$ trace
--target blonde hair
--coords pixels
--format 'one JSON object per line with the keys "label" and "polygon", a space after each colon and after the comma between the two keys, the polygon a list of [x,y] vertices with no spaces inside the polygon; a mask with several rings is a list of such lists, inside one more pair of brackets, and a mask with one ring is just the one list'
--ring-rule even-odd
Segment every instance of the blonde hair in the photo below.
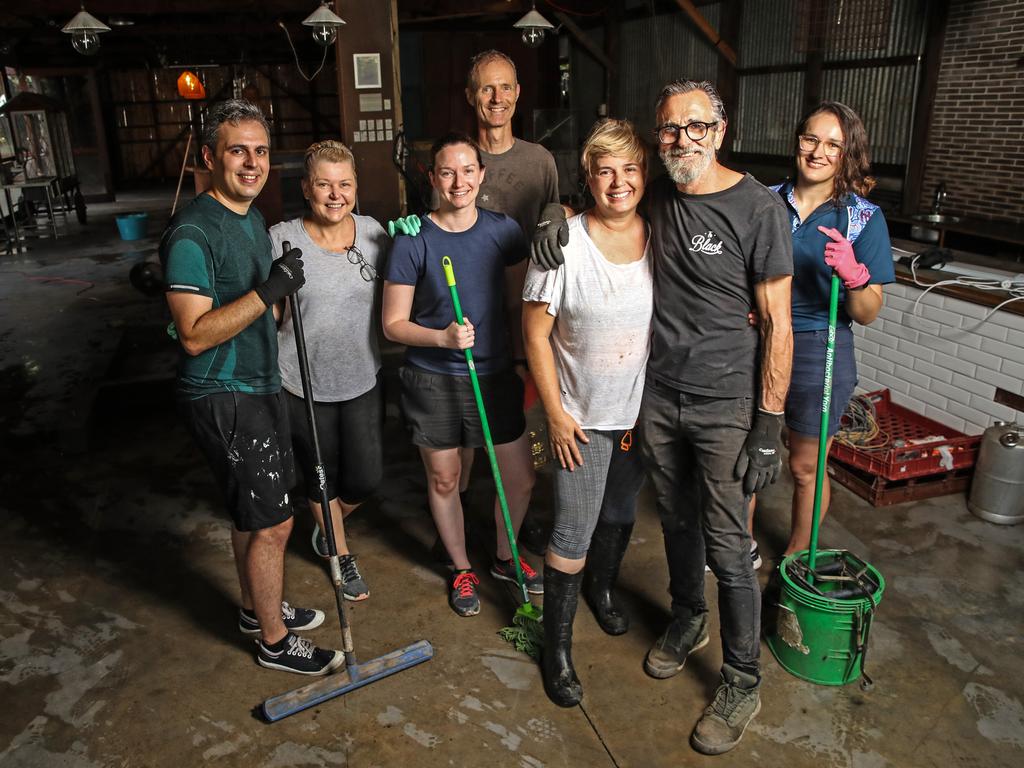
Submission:
{"label": "blonde hair", "polygon": [[581,168],[588,179],[592,176],[600,157],[607,156],[626,157],[635,161],[639,165],[645,177],[647,173],[647,146],[629,121],[609,118],[598,122],[591,131],[583,146],[580,159]]}
{"label": "blonde hair", "polygon": [[356,167],[354,155],[348,147],[340,141],[332,140],[325,140],[310,145],[305,152],[304,161],[307,179],[312,180],[314,171],[318,162],[332,162],[336,163],[347,162],[351,164],[354,176],[356,172]]}

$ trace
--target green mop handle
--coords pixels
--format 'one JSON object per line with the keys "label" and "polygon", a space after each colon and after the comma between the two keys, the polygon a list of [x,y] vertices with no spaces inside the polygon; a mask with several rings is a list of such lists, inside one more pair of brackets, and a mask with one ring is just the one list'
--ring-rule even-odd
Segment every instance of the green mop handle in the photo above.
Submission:
{"label": "green mop handle", "polygon": [[829,306],[828,333],[825,360],[821,416],[811,531],[808,558],[808,583],[813,583],[816,562],[821,506],[827,461],[828,430],[832,389],[832,383],[840,281],[838,275],[832,271]]}
{"label": "green mop handle", "polygon": [[[497,461],[471,349],[464,349],[475,400],[480,418],[488,456],[495,485],[517,576],[517,581],[522,594],[523,604],[530,603],[520,562],[518,550],[499,468]],[[456,320],[459,325],[464,325],[464,319],[458,294],[451,259],[446,255],[442,260],[442,264],[454,307]]]}

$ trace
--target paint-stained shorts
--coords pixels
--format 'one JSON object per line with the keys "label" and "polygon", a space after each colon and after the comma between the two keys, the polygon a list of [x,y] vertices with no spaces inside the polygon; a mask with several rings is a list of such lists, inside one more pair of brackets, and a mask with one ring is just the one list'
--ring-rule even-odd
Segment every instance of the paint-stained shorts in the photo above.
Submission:
{"label": "paint-stained shorts", "polygon": [[254,531],[278,525],[293,516],[288,491],[296,483],[287,411],[281,393],[266,395],[226,392],[208,395],[192,400],[180,399],[179,406],[189,425],[190,431],[206,458],[224,498],[225,506],[238,531]]}

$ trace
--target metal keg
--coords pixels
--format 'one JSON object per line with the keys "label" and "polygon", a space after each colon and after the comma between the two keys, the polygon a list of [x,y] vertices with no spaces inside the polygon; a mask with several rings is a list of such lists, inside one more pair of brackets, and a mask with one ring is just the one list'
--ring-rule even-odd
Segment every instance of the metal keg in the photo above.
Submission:
{"label": "metal keg", "polygon": [[998,422],[984,432],[976,465],[968,503],[969,510],[980,518],[993,523],[1011,525],[1024,521],[1024,428],[1014,423]]}

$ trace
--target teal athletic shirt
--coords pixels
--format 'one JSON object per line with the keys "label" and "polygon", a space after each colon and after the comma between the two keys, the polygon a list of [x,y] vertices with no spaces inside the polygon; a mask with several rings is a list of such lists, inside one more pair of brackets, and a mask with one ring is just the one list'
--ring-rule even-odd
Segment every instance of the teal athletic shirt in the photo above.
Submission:
{"label": "teal athletic shirt", "polygon": [[[214,310],[233,302],[266,280],[273,258],[271,244],[262,215],[253,207],[244,216],[229,210],[208,194],[202,194],[173,217],[159,244],[168,292],[188,293],[212,298]],[[193,399],[214,393],[231,392],[270,394],[280,391],[278,364],[277,328],[270,308],[233,338],[196,356],[181,353],[178,382],[178,394]]]}

